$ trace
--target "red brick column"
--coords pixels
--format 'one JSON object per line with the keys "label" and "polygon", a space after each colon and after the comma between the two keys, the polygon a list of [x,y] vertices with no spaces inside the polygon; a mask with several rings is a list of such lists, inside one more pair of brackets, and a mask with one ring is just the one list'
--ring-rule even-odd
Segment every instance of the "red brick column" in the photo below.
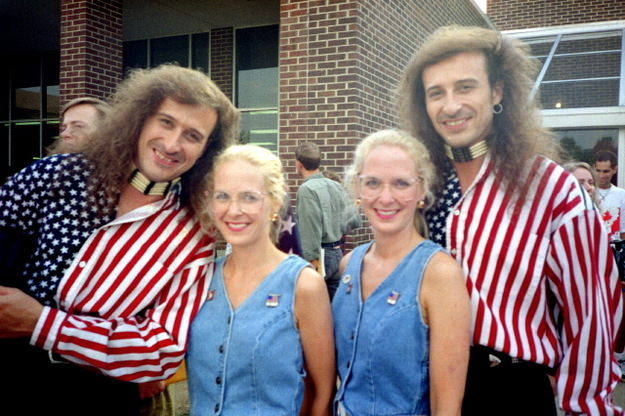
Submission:
{"label": "red brick column", "polygon": [[61,51],[60,66],[60,85],[61,105],[71,99],[82,96],[91,96],[101,98],[107,98],[115,89],[122,77],[122,0],[61,0],[61,20],[60,47]]}
{"label": "red brick column", "polygon": [[210,74],[211,78],[230,99],[234,101],[233,92],[233,85],[234,69],[233,65],[234,39],[234,30],[231,28],[220,28],[211,30],[210,37]]}

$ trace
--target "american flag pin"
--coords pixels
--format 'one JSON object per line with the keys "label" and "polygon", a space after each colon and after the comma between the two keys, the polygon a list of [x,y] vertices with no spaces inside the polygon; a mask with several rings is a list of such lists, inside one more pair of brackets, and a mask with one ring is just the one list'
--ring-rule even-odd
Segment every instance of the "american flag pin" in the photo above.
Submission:
{"label": "american flag pin", "polygon": [[391,305],[395,305],[401,294],[395,291],[391,291],[387,299],[387,303]]}
{"label": "american flag pin", "polygon": [[346,289],[346,293],[349,294],[351,293],[353,286],[354,285],[351,284],[347,285]]}
{"label": "american flag pin", "polygon": [[342,279],[345,284],[349,283],[351,280],[351,275],[349,274],[345,274],[347,275],[344,275]]}
{"label": "american flag pin", "polygon": [[280,294],[270,294],[266,296],[266,301],[265,303],[267,307],[276,307],[280,304],[279,303]]}
{"label": "american flag pin", "polygon": [[210,301],[214,299],[215,291],[216,290],[209,290],[207,296],[207,301]]}

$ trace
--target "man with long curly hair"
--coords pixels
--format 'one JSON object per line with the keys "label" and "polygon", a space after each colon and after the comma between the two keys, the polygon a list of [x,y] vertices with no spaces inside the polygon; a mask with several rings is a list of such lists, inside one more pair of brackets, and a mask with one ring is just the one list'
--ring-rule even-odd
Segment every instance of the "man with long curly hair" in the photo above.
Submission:
{"label": "man with long curly hair", "polygon": [[229,100],[205,74],[169,64],[154,69],[134,71],[120,86],[111,101],[111,109],[97,131],[73,154],[58,154],[37,161],[12,177],[0,190],[0,228],[34,236],[36,245],[13,287],[0,287],[0,338],[7,338],[0,343],[3,374],[11,377],[0,392],[3,405],[15,403],[23,414],[108,415],[138,414],[139,398],[137,384],[166,378],[174,373],[184,357],[188,325],[206,296],[214,259],[214,241],[200,226],[206,180],[216,154],[233,142],[238,126],[238,113]]}
{"label": "man with long curly hair", "polygon": [[613,415],[623,412],[611,402],[612,392],[619,378],[619,370],[612,353],[615,334],[621,315],[622,304],[617,272],[599,213],[571,175],[554,162],[558,149],[548,133],[541,128],[536,99],[530,93],[537,67],[526,46],[495,31],[481,28],[452,26],[439,29],[430,36],[415,54],[405,69],[400,92],[402,117],[408,128],[428,146],[436,166],[439,180],[437,203],[427,215],[431,238],[445,246],[463,267],[472,304],[473,338],[463,409],[463,415],[556,415],[555,402],[550,376],[554,374],[559,406],[568,414]]}

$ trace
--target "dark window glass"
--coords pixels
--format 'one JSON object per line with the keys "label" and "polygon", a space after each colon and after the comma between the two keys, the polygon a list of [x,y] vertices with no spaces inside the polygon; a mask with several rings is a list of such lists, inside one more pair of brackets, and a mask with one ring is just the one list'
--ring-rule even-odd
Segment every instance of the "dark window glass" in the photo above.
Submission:
{"label": "dark window glass", "polygon": [[201,33],[192,35],[192,68],[196,69],[208,74],[209,70],[209,33]]}
{"label": "dark window glass", "polygon": [[123,73],[126,74],[130,70],[134,68],[147,68],[148,64],[147,59],[147,40],[139,40],[135,41],[123,42]]}
{"label": "dark window glass", "polygon": [[22,122],[12,124],[11,147],[11,169],[15,172],[23,168],[42,156],[40,145],[40,122]]}
{"label": "dark window glass", "polygon": [[604,150],[608,150],[618,154],[618,129],[561,129],[553,131],[559,136],[560,143],[564,151],[563,159],[586,162],[592,165],[594,162],[594,155],[597,151]]}
{"label": "dark window glass", "polygon": [[43,57],[43,74],[43,86],[46,92],[44,96],[45,100],[45,107],[46,111],[44,115],[45,118],[59,118],[59,99],[60,95],[59,80],[60,63],[59,62],[59,51],[45,54]]}
{"label": "dark window glass", "polygon": [[[5,64],[6,65],[0,65],[0,120],[4,121],[9,120],[10,96],[10,75],[9,66]],[[4,59],[0,58],[4,62],[10,62],[10,59]],[[4,153],[0,153],[0,157],[1,155]]]}
{"label": "dark window glass", "polygon": [[164,63],[176,63],[181,66],[188,67],[189,45],[189,37],[185,35],[186,36],[177,36],[154,39],[150,41],[150,50],[151,54],[150,59],[150,67],[155,67]]}
{"label": "dark window glass", "polygon": [[12,91],[13,103],[12,120],[29,119],[40,119],[41,97],[40,56],[34,57],[24,57],[17,59],[13,62],[12,80],[13,80]]}
{"label": "dark window glass", "polygon": [[236,30],[236,75],[237,95],[236,99],[237,105],[241,108],[278,107],[278,62],[279,30],[277,25]]}
{"label": "dark window glass", "polygon": [[9,123],[0,123],[0,185],[4,182],[6,178],[14,173],[10,166],[9,141]]}

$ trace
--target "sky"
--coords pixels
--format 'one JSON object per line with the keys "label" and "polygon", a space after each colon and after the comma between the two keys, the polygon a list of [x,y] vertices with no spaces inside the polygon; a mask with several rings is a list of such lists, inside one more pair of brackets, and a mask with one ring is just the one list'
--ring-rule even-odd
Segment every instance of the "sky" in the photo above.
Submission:
{"label": "sky", "polygon": [[486,12],[486,6],[487,0],[474,0],[474,1],[481,9],[485,14]]}

